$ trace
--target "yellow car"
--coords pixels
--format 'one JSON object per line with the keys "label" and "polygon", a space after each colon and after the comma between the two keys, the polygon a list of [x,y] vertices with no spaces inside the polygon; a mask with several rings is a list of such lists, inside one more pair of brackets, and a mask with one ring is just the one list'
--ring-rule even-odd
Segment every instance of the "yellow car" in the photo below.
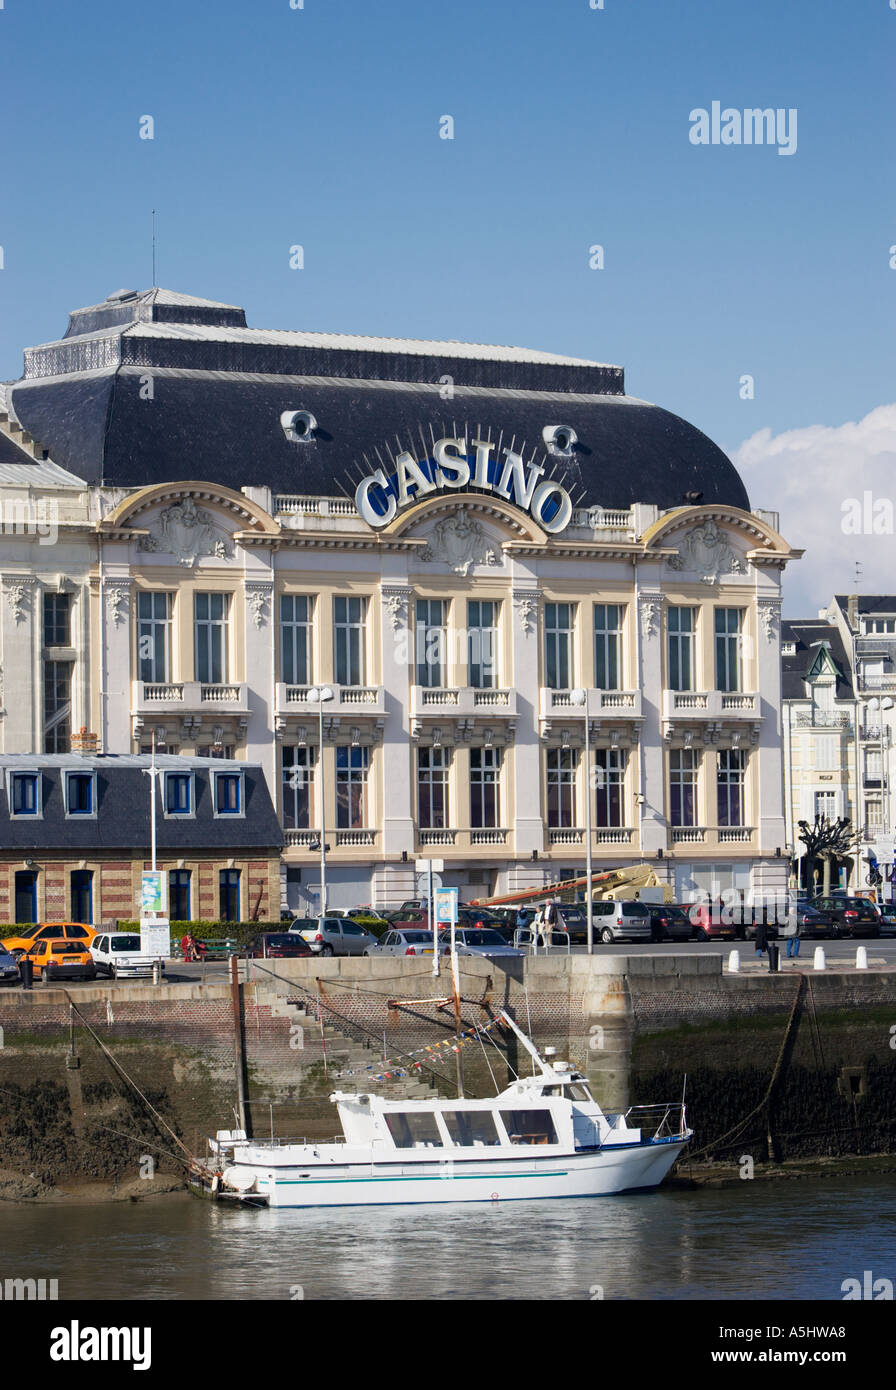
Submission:
{"label": "yellow car", "polygon": [[18,960],[24,955],[39,941],[50,940],[64,940],[82,943],[87,951],[98,934],[97,930],[88,924],[73,922],[44,922],[30,925],[18,935],[5,938],[1,944]]}
{"label": "yellow car", "polygon": [[57,978],[84,979],[95,979],[97,974],[95,963],[89,950],[82,941],[71,939],[40,939],[22,958],[31,960],[35,979],[43,978],[47,982]]}

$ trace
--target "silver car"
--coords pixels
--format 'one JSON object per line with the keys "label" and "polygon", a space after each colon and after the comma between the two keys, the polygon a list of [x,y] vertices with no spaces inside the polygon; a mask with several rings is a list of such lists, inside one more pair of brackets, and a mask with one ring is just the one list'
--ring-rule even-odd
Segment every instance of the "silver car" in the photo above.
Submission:
{"label": "silver car", "polygon": [[305,926],[306,919],[297,919],[290,927],[289,931],[297,931],[310,945],[312,952],[321,956],[366,955],[377,943],[377,937],[349,918],[327,915],[310,920]]}
{"label": "silver car", "polygon": [[[525,957],[526,952],[510,945],[498,931],[488,928],[458,928],[456,932],[457,954],[469,956],[506,957]],[[450,932],[442,932],[439,938],[440,951],[444,954],[449,952],[451,943]]]}
{"label": "silver car", "polygon": [[433,955],[433,937],[432,932],[414,929],[390,930],[377,945],[364,953],[373,956],[408,956]]}

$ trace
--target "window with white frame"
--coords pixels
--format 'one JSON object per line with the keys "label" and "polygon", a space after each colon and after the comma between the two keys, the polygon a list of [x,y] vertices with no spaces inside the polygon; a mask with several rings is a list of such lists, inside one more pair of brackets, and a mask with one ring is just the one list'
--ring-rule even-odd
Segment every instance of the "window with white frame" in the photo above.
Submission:
{"label": "window with white frame", "polygon": [[742,638],[743,610],[734,608],[716,608],[714,616],[716,676],[716,689],[723,692],[735,692],[742,689]]}
{"label": "window with white frame", "polygon": [[430,829],[441,829],[449,826],[449,780],[450,758],[449,750],[441,747],[419,747],[418,752],[418,827]]}
{"label": "window with white frame", "polygon": [[148,683],[165,683],[171,680],[171,640],[172,622],[171,618],[172,596],[169,592],[151,591],[139,591],[137,597],[137,627],[139,680]]}
{"label": "window with white frame", "polygon": [[471,687],[481,689],[493,689],[498,687],[498,626],[499,604],[495,601],[467,601],[468,682]]}
{"label": "window with white frame", "polygon": [[369,747],[343,746],[336,747],[336,792],[337,828],[361,828],[366,826],[366,799],[369,765]]}
{"label": "window with white frame", "polygon": [[699,754],[693,749],[674,749],[669,752],[670,766],[670,825],[677,827],[692,827],[698,825],[698,784]]}
{"label": "window with white frame", "polygon": [[545,685],[551,689],[565,690],[570,688],[574,666],[573,642],[576,604],[548,602],[544,606],[545,672]]}
{"label": "window with white frame", "polygon": [[281,751],[283,826],[289,829],[307,829],[311,827],[313,810],[312,802],[313,780],[315,761],[314,750],[306,746],[284,745]]}
{"label": "window with white frame", "polygon": [[10,814],[15,817],[38,817],[42,814],[41,805],[41,784],[39,771],[20,771],[9,773],[9,798]]}
{"label": "window with white frame", "polygon": [[813,803],[814,815],[829,820],[834,820],[837,816],[837,792],[833,790],[824,790],[814,792]]}
{"label": "window with white frame", "polygon": [[94,772],[65,772],[65,803],[66,815],[70,817],[83,816],[93,818],[96,814],[96,780]]}
{"label": "window with white frame", "polygon": [[222,684],[228,682],[229,652],[229,616],[230,594],[218,592],[214,593],[196,593],[194,597],[195,680],[204,684]]}
{"label": "window with white frame", "polygon": [[417,599],[415,607],[415,648],[416,684],[423,687],[436,688],[445,686],[447,678],[447,662],[448,646],[447,619],[448,601],[440,599]]}
{"label": "window with white frame", "polygon": [[334,627],[334,648],[335,680],[339,685],[356,686],[363,685],[366,679],[366,638],[367,598],[360,596],[336,596],[333,601]]}
{"label": "window with white frame", "polygon": [[745,824],[745,785],[747,754],[744,749],[719,750],[717,769],[717,825],[721,827],[739,827]]}
{"label": "window with white frame", "polygon": [[222,771],[212,773],[213,784],[215,815],[241,817],[244,813],[243,776],[242,771]]}
{"label": "window with white frame", "polygon": [[627,755],[623,749],[599,748],[594,752],[595,824],[599,827],[618,827],[625,824],[624,783]]}
{"label": "window with white frame", "polygon": [[501,805],[500,796],[500,780],[502,761],[502,752],[501,748],[475,747],[470,749],[470,825],[475,828],[491,828],[500,826]]}
{"label": "window with white frame", "polygon": [[578,764],[578,754],[576,750],[565,748],[547,749],[547,825],[552,828],[568,828],[576,825],[576,780]]}
{"label": "window with white frame", "polygon": [[164,773],[164,804],[166,816],[174,817],[181,816],[191,816],[193,812],[192,773],[187,772],[169,772]]}
{"label": "window with white frame", "polygon": [[310,595],[283,594],[280,599],[280,652],[282,681],[288,685],[304,685],[312,682],[312,637],[313,599]]}
{"label": "window with white frame", "polygon": [[622,624],[623,606],[618,604],[594,604],[594,686],[599,689],[615,690],[620,688],[622,667]]}
{"label": "window with white frame", "polygon": [[812,741],[812,747],[816,769],[822,771],[832,771],[840,768],[840,738],[835,735],[815,735]]}
{"label": "window with white frame", "polygon": [[667,611],[667,655],[669,688],[675,691],[689,691],[694,689],[696,610],[692,607],[670,606]]}

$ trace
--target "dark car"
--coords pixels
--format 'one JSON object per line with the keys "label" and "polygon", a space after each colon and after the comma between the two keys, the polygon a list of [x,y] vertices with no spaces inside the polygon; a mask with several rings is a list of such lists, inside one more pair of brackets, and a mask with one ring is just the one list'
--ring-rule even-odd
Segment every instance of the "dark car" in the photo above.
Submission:
{"label": "dark car", "polygon": [[830,913],[818,909],[810,903],[801,903],[795,908],[796,917],[799,927],[800,936],[807,939],[813,938],[838,937],[838,932],[836,923]]}
{"label": "dark car", "polygon": [[19,967],[15,957],[4,948],[0,946],[0,983],[18,984],[20,978]]}
{"label": "dark car", "polygon": [[878,908],[881,917],[880,926],[880,936],[892,936],[896,935],[896,904],[890,903],[879,903]]}
{"label": "dark car", "polygon": [[689,941],[694,938],[695,928],[688,913],[683,907],[673,904],[651,905],[651,920],[652,940],[657,941]]}
{"label": "dark car", "polygon": [[[688,914],[696,935],[700,940],[735,939],[741,929],[740,922],[742,915],[738,908],[719,901],[714,901],[707,903],[697,903],[689,906]],[[770,928],[769,937],[774,934]]]}
{"label": "dark car", "polygon": [[313,953],[307,941],[298,932],[282,933],[267,932],[257,935],[248,942],[245,948],[245,953],[248,958],[277,958],[310,957]]}
{"label": "dark car", "polygon": [[811,905],[819,911],[830,915],[841,937],[876,937],[880,935],[881,917],[876,904],[865,898],[830,896],[815,898]]}

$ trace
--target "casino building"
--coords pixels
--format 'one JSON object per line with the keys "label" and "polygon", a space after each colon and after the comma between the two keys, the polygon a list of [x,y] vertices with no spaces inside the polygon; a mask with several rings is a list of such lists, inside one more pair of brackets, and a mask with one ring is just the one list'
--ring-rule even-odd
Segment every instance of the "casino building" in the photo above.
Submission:
{"label": "casino building", "polygon": [[414,892],[414,860],[437,856],[462,899],[535,885],[584,870],[588,797],[595,869],[650,860],[682,894],[693,888],[763,890],[785,886],[787,862],[781,764],[780,581],[791,550],[771,513],[754,510],[730,459],[695,427],[665,410],[625,394],[622,368],[525,349],[248,328],[242,308],[152,288],[71,313],[64,338],[26,350],[23,378],[0,389],[2,752],[67,753],[79,728],[98,734],[100,750],[232,758],[262,765],[285,833],[283,890],[291,908],[313,910],[320,894],[320,859],[313,847],[324,814],[329,905],[400,901]]}

